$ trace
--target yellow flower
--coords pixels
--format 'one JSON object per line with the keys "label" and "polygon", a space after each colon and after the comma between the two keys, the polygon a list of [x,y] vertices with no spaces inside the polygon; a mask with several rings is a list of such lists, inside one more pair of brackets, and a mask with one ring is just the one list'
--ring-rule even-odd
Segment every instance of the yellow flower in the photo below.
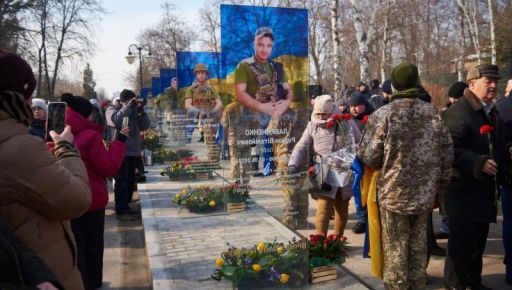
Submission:
{"label": "yellow flower", "polygon": [[284,252],[284,248],[282,247],[278,247],[277,249],[277,253],[280,254],[282,254]]}
{"label": "yellow flower", "polygon": [[281,284],[282,282],[283,284],[288,282],[289,276],[290,275],[285,274],[281,274],[280,280]]}
{"label": "yellow flower", "polygon": [[262,270],[262,269],[261,265],[257,264],[253,264],[252,267],[252,269],[256,272],[258,272]]}
{"label": "yellow flower", "polygon": [[179,198],[181,197],[179,193],[177,194],[176,194],[175,198],[177,199],[181,199]]}
{"label": "yellow flower", "polygon": [[209,205],[212,207],[215,207],[216,204],[215,201],[211,200],[213,201],[210,201]]}
{"label": "yellow flower", "polygon": [[224,260],[221,258],[217,258],[215,261],[215,263],[217,267],[222,267],[224,264]]}
{"label": "yellow flower", "polygon": [[265,244],[263,242],[259,242],[261,243],[258,243],[257,248],[258,252],[263,252],[265,249]]}

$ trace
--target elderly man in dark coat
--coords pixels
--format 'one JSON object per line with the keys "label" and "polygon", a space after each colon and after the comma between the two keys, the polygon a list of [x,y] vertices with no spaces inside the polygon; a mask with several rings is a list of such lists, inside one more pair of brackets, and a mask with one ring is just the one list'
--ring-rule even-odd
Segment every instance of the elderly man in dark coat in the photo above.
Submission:
{"label": "elderly man in dark coat", "polygon": [[486,243],[490,222],[496,222],[497,205],[497,173],[503,169],[499,166],[505,157],[510,159],[510,154],[506,154],[501,120],[494,106],[494,101],[498,92],[499,71],[497,65],[482,64],[471,69],[466,76],[470,87],[465,89],[463,97],[446,111],[446,123],[449,129],[454,145],[455,158],[453,163],[454,173],[445,197],[450,232],[448,244],[447,268],[452,261],[457,279],[444,279],[448,289],[491,289],[481,284],[482,258]]}

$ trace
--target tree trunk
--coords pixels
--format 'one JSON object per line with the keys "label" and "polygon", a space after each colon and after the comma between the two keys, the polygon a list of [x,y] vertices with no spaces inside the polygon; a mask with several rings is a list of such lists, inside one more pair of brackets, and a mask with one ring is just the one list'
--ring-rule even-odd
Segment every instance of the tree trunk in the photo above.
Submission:
{"label": "tree trunk", "polygon": [[333,65],[335,75],[334,90],[334,99],[337,100],[342,98],[343,88],[343,83],[341,71],[342,66],[341,59],[341,41],[338,28],[338,14],[339,0],[333,0],[331,8],[331,24],[333,45],[334,63],[334,67]]}
{"label": "tree trunk", "polygon": [[479,29],[477,21],[478,5],[478,0],[475,0],[473,3],[474,6],[472,10],[472,18],[474,30],[475,46],[476,51],[477,55],[478,62],[480,65],[481,61],[481,49],[479,39]]}
{"label": "tree trunk", "polygon": [[[362,21],[361,11],[359,7],[359,1],[351,0],[353,10],[353,14],[354,26],[356,34],[356,38],[358,43],[359,54],[360,72],[360,80],[368,85],[370,81],[369,65],[368,54],[368,37],[371,35],[365,31]],[[373,24],[369,24],[369,28],[371,28]]]}
{"label": "tree trunk", "polygon": [[472,17],[470,17],[468,10],[467,10],[465,5],[462,0],[456,0],[458,5],[460,9],[462,9],[464,15],[469,25],[469,30],[471,37],[473,45],[475,49],[477,55],[478,63],[481,63],[481,54],[479,40],[479,33],[478,28],[476,24],[476,17],[477,3],[474,3],[474,6],[472,10]]}
{"label": "tree trunk", "polygon": [[381,80],[382,82],[387,79],[386,68],[388,64],[388,47],[387,47],[389,39],[389,22],[390,4],[390,0],[386,0],[385,7],[384,24],[383,31],[383,35],[381,44],[382,48],[382,54],[381,59],[380,70]]}
{"label": "tree trunk", "polygon": [[492,0],[488,0],[489,17],[490,21],[491,44],[492,50],[492,61],[491,59],[492,64],[496,64],[496,57],[497,59],[496,50],[496,38],[495,31],[494,14],[494,10],[493,8],[494,4]]}
{"label": "tree trunk", "polygon": [[458,5],[458,13],[459,21],[457,37],[458,47],[457,73],[458,77],[458,81],[463,81],[464,79],[464,74],[463,76],[464,70],[465,53],[464,22],[464,11],[462,7]]}

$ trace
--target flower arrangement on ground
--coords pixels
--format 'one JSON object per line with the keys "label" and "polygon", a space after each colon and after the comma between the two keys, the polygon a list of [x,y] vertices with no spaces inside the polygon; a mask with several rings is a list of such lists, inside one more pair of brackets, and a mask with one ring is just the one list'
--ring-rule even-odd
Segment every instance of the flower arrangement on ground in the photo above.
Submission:
{"label": "flower arrangement on ground", "polygon": [[179,161],[180,157],[176,152],[170,149],[164,148],[159,148],[153,151],[153,161],[156,163],[165,163],[171,161]]}
{"label": "flower arrangement on ground", "polygon": [[154,150],[161,147],[159,143],[159,136],[157,131],[153,129],[150,129],[143,132],[143,137],[142,144],[143,148],[150,150]]}
{"label": "flower arrangement on ground", "polygon": [[222,253],[220,258],[217,258],[215,262],[217,268],[211,278],[219,280],[223,277],[233,283],[233,288],[239,286],[245,282],[256,288],[273,285],[280,285],[293,287],[301,285],[307,280],[307,246],[305,241],[296,242],[295,240],[290,242],[286,245],[275,241],[271,243],[265,243],[261,242],[250,248],[238,248],[230,245],[227,251]]}
{"label": "flower arrangement on ground", "polygon": [[224,193],[220,189],[216,187],[204,186],[195,187],[187,186],[180,191],[180,193],[176,194],[173,200],[176,203],[182,206],[182,208],[187,208],[193,212],[200,212],[211,211],[216,209],[223,205],[223,197]]}
{"label": "flower arrangement on ground", "polygon": [[339,265],[343,264],[346,260],[347,256],[347,252],[348,246],[347,247],[346,237],[342,236],[332,235],[327,236],[318,234],[311,234],[308,240],[309,258],[309,267],[312,268],[324,266],[328,266]]}
{"label": "flower arrangement on ground", "polygon": [[171,162],[171,165],[161,170],[160,174],[163,176],[169,176],[170,179],[190,179],[195,177],[194,171],[193,170],[191,166],[180,161],[176,161],[178,162]]}
{"label": "flower arrangement on ground", "polygon": [[247,184],[247,185],[240,184],[236,183],[232,183],[232,184],[222,187],[221,190],[224,194],[224,198],[226,202],[235,203],[246,202],[249,198],[249,193],[251,189],[251,186]]}

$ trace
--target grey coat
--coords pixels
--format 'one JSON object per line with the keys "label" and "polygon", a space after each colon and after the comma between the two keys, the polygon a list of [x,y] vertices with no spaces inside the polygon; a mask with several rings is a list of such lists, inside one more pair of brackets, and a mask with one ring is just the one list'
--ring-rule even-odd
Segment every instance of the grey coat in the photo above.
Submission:
{"label": "grey coat", "polygon": [[107,108],[106,113],[107,124],[113,132],[110,137],[112,141],[115,139],[122,126],[123,117],[129,117],[129,124],[130,132],[129,137],[125,143],[126,145],[126,156],[141,156],[142,139],[139,132],[149,129],[151,124],[147,115],[144,111],[139,113],[136,109],[134,109],[129,106],[123,106],[117,99],[113,104]]}

